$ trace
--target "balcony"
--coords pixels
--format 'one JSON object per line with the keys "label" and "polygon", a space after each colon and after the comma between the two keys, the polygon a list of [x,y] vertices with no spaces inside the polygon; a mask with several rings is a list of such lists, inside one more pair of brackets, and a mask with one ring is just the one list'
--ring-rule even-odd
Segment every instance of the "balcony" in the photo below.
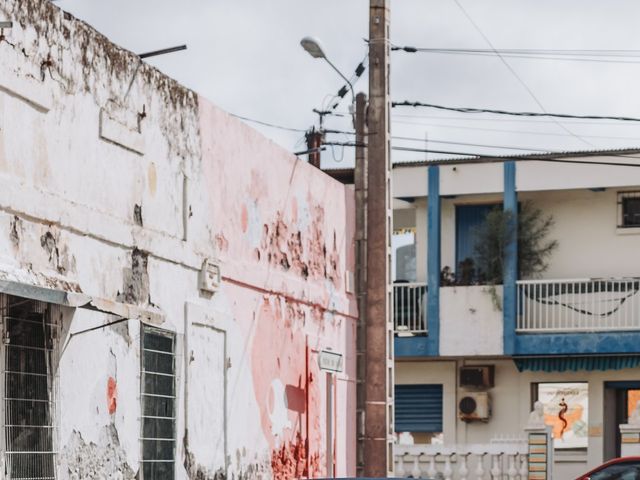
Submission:
{"label": "balcony", "polygon": [[537,333],[554,332],[559,333],[640,330],[640,298],[638,294],[640,287],[640,278],[624,278],[620,279],[535,280],[531,281],[518,281],[518,308],[517,333]]}
{"label": "balcony", "polygon": [[394,301],[394,330],[397,336],[401,337],[422,336],[427,335],[426,312],[426,297],[427,287],[426,283],[396,283],[393,285]]}
{"label": "balcony", "polygon": [[622,354],[640,351],[640,277],[628,278],[609,278],[517,281],[517,312],[514,355],[543,355]]}

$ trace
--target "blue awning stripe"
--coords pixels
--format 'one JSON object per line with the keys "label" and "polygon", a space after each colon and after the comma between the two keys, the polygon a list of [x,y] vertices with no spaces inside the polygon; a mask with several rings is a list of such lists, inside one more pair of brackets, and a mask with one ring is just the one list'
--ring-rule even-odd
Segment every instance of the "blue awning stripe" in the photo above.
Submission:
{"label": "blue awning stripe", "polygon": [[640,366],[640,356],[630,356],[595,356],[581,357],[577,356],[557,357],[549,357],[537,358],[533,357],[525,358],[514,358],[514,362],[519,371],[559,372],[572,371],[596,371],[619,370],[629,368],[635,368]]}

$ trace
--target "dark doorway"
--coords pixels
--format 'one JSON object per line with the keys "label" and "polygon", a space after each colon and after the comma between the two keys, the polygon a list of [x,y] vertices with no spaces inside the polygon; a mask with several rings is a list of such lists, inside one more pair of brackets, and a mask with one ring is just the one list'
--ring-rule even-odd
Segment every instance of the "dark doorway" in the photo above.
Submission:
{"label": "dark doorway", "polygon": [[640,381],[624,381],[620,382],[605,382],[603,412],[603,438],[604,452],[603,450],[604,461],[621,456],[620,445],[620,436],[619,425],[627,423],[631,413],[636,407],[637,402],[640,400]]}

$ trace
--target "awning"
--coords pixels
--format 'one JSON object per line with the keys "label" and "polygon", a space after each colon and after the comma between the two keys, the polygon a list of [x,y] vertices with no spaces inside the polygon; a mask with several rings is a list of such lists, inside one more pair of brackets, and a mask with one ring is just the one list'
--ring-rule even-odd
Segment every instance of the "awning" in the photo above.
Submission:
{"label": "awning", "polygon": [[78,283],[58,275],[47,275],[39,272],[29,271],[18,268],[13,268],[2,265],[0,269],[0,293],[3,293],[33,300],[74,308],[81,308],[130,319],[138,319],[144,322],[159,325],[164,322],[164,313],[156,307],[147,307],[123,303],[107,299],[96,297],[83,293]]}
{"label": "awning", "polygon": [[619,356],[588,356],[542,357],[514,358],[514,362],[519,371],[553,372],[578,371],[596,371],[619,370],[629,368],[635,368],[640,366],[640,355],[621,355]]}

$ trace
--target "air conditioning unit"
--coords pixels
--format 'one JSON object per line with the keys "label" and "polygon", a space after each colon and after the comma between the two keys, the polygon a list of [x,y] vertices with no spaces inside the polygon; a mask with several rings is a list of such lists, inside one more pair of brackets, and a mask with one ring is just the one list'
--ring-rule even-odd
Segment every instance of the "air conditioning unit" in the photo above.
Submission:
{"label": "air conditioning unit", "polygon": [[491,416],[491,400],[488,392],[470,392],[463,395],[459,402],[458,407],[459,418],[463,421],[467,422],[478,421],[482,421],[487,422]]}
{"label": "air conditioning unit", "polygon": [[460,367],[459,374],[459,383],[460,387],[468,388],[481,389],[492,388],[494,384],[495,369],[493,365],[479,366],[473,365],[475,366],[466,366]]}

